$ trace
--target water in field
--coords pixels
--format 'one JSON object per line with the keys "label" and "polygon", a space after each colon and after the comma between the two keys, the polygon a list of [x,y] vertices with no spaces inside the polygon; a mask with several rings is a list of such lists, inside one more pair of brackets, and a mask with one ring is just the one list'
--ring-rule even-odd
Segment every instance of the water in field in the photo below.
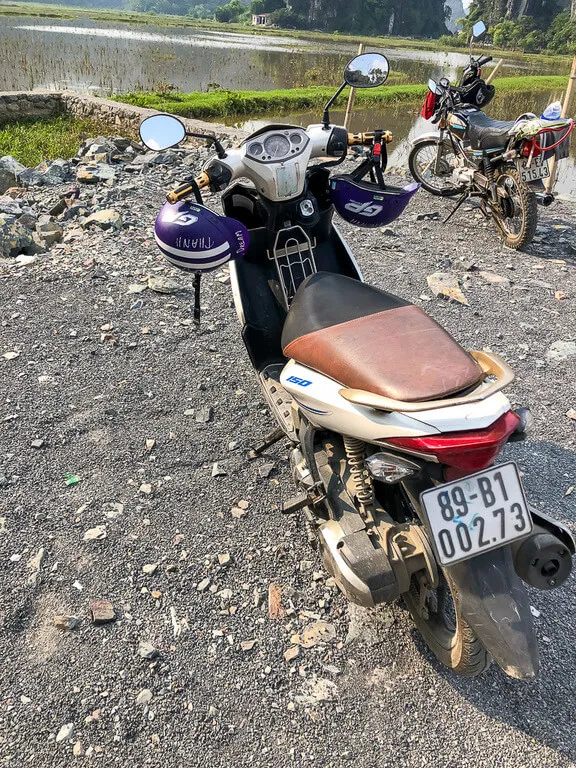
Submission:
{"label": "water in field", "polygon": [[[265,90],[316,85],[339,85],[345,64],[357,51],[357,46],[337,39],[327,41],[307,40],[284,35],[255,35],[190,27],[168,27],[73,19],[52,20],[3,16],[0,20],[0,90],[73,88],[102,94],[140,89],[151,90],[167,87],[183,91],[208,90],[217,86],[233,90]],[[379,49],[389,57],[392,72],[401,73],[404,82],[425,83],[431,77],[437,80],[443,75],[455,81],[468,61],[468,54],[401,49]],[[396,138],[391,150],[390,165],[400,166],[405,163],[410,139],[422,132],[433,128],[418,117],[419,105],[403,105],[398,110],[364,109],[355,111],[352,130],[380,127],[392,130]],[[488,109],[489,114],[502,119],[513,119],[527,108],[537,112],[561,93],[537,94],[528,104],[525,96],[495,99]],[[528,74],[567,74],[565,61],[536,62],[510,58],[506,60],[501,70],[501,75]],[[561,164],[559,190],[568,194],[576,185],[576,168],[574,158]],[[304,125],[319,121],[319,113],[282,116],[282,120]],[[249,129],[278,119],[277,115],[245,124]],[[343,113],[334,111],[333,120],[343,120]]]}
{"label": "water in field", "polygon": [[[183,91],[205,90],[216,84],[224,88],[264,90],[321,84],[337,84],[345,64],[358,48],[343,41],[310,41],[283,36],[232,33],[191,27],[168,27],[83,20],[53,20],[2,16],[0,27],[0,90],[81,88],[102,92],[153,89],[166,84]],[[406,82],[424,83],[430,77],[438,78],[443,74],[453,79],[468,60],[466,54],[394,49],[381,49],[388,57],[393,71],[403,73]],[[522,60],[507,59],[501,74],[564,74],[564,63],[533,64]]]}

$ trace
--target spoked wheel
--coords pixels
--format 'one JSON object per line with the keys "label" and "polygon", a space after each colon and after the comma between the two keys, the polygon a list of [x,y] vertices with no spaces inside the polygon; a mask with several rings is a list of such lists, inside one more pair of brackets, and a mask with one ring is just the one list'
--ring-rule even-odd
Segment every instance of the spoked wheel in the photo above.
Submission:
{"label": "spoked wheel", "polygon": [[422,635],[426,643],[440,662],[458,674],[464,676],[477,676],[486,670],[491,662],[491,657],[475,633],[462,616],[459,605],[459,596],[447,574],[440,572],[440,582],[437,588],[422,593],[418,580],[413,576],[410,592],[404,594],[403,598],[416,626]]}
{"label": "spoked wheel", "polygon": [[450,144],[444,143],[440,144],[440,156],[438,156],[439,141],[431,139],[415,146],[410,153],[408,161],[410,171],[414,179],[422,184],[423,188],[432,194],[439,196],[453,196],[463,192],[463,188],[455,185],[452,180],[452,173],[455,167],[456,156]]}
{"label": "spoked wheel", "polygon": [[500,238],[510,248],[519,249],[530,243],[536,231],[538,220],[537,203],[535,195],[525,182],[523,182],[517,169],[512,166],[507,166],[503,172],[497,177],[496,183],[497,189],[505,194],[499,196],[498,210],[492,207],[492,214],[496,224]]}

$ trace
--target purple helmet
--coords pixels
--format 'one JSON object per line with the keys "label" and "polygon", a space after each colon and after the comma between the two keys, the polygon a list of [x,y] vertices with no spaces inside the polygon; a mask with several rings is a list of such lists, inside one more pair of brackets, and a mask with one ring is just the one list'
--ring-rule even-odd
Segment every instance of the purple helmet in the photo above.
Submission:
{"label": "purple helmet", "polygon": [[382,188],[376,184],[354,179],[349,175],[339,175],[332,178],[330,185],[331,200],[339,214],[347,221],[357,226],[370,228],[385,226],[401,215],[413,195],[420,187],[420,183],[413,183],[403,188],[393,187]]}
{"label": "purple helmet", "polygon": [[183,201],[173,205],[167,202],[161,210],[155,222],[154,235],[159,248],[171,264],[180,268],[197,272],[209,271],[218,268],[231,259],[241,257],[249,246],[249,233],[245,226],[235,219],[219,215],[200,204]]}

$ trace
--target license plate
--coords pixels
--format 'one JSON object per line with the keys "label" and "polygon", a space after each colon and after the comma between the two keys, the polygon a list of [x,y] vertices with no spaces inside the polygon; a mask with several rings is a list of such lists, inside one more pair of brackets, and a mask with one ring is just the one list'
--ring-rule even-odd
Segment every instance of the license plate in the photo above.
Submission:
{"label": "license plate", "polygon": [[529,182],[540,180],[550,176],[548,161],[544,160],[543,156],[539,156],[532,159],[530,167],[527,167],[527,161],[525,160],[522,165],[521,174],[522,181]]}
{"label": "license plate", "polygon": [[510,462],[422,492],[420,499],[426,515],[439,563],[444,566],[452,565],[526,536],[532,529],[532,521],[516,465]]}

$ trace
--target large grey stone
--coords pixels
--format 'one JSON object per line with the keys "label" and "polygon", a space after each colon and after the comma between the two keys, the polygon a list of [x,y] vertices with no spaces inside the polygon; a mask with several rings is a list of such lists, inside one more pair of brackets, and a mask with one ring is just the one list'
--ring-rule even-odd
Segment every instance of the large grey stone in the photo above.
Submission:
{"label": "large grey stone", "polygon": [[19,178],[20,182],[27,186],[48,186],[61,184],[66,181],[70,171],[70,165],[68,161],[59,159],[49,163],[43,162],[33,169],[25,169],[19,173]]}
{"label": "large grey stone", "polygon": [[0,158],[0,168],[10,171],[16,176],[18,176],[27,167],[18,161],[13,157],[8,155]]}
{"label": "large grey stone", "polygon": [[96,212],[87,217],[83,224],[84,228],[94,224],[104,230],[113,229],[121,229],[123,224],[122,218],[118,212],[112,209],[105,209]]}
{"label": "large grey stone", "polygon": [[42,215],[36,224],[36,231],[40,236],[45,245],[49,247],[62,239],[63,231],[62,227],[48,215]]}
{"label": "large grey stone", "polygon": [[17,220],[15,216],[11,216],[6,214],[0,214],[0,257],[5,258],[10,257],[14,257],[23,252],[35,253],[35,245],[32,234],[25,229]]}
{"label": "large grey stone", "polygon": [[7,169],[0,167],[0,194],[2,194],[11,187],[15,186],[17,182],[17,179],[14,173]]}
{"label": "large grey stone", "polygon": [[79,182],[90,183],[104,182],[109,185],[113,184],[115,176],[114,168],[108,164],[102,163],[91,163],[83,165],[79,165],[76,172],[76,176]]}

